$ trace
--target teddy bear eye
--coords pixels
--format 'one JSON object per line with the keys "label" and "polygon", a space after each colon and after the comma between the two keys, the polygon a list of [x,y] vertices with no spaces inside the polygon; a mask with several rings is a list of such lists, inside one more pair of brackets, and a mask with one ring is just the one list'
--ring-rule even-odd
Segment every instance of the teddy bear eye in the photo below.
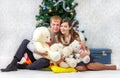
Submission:
{"label": "teddy bear eye", "polygon": [[48,36],[45,37],[48,38]]}

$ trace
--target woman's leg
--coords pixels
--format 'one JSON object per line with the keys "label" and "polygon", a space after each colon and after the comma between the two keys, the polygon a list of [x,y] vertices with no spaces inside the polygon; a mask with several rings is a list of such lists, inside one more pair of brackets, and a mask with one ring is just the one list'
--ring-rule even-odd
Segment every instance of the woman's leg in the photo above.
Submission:
{"label": "woman's leg", "polygon": [[82,71],[87,71],[88,70],[85,63],[81,62],[80,63],[79,62],[75,68],[77,70],[81,72]]}
{"label": "woman's leg", "polygon": [[23,55],[26,51],[25,51],[27,47],[27,45],[29,42],[29,40],[25,39],[24,39],[18,49],[12,61],[5,69],[1,69],[2,73],[3,72],[16,71],[17,70],[17,66],[16,66],[18,61],[20,61]]}
{"label": "woman's leg", "polygon": [[90,63],[87,65],[86,66],[89,70],[93,70],[97,71],[102,70],[116,70],[116,68],[117,70],[116,65],[107,66],[103,64],[96,62],[92,62],[94,63]]}
{"label": "woman's leg", "polygon": [[87,71],[88,70],[86,66],[79,66],[75,67],[76,70],[82,72],[83,71]]}

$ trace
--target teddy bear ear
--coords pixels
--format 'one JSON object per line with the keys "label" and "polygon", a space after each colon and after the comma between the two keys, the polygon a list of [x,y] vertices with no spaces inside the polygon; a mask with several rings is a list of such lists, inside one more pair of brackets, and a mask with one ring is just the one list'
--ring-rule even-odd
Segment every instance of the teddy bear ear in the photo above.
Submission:
{"label": "teddy bear ear", "polygon": [[60,45],[61,48],[63,48],[63,44],[59,43],[57,44]]}
{"label": "teddy bear ear", "polygon": [[[41,34],[40,33],[41,30],[40,27],[38,28],[36,28],[33,33],[33,40],[36,41],[40,38]],[[39,34],[39,35],[38,36],[38,34]]]}

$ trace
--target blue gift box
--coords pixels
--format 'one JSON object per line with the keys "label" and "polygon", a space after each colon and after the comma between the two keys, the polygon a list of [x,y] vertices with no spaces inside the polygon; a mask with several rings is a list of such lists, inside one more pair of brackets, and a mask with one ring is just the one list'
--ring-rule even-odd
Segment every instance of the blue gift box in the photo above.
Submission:
{"label": "blue gift box", "polygon": [[93,60],[93,62],[99,62],[105,64],[111,64],[111,56],[112,50],[107,48],[90,48],[91,56],[91,57]]}

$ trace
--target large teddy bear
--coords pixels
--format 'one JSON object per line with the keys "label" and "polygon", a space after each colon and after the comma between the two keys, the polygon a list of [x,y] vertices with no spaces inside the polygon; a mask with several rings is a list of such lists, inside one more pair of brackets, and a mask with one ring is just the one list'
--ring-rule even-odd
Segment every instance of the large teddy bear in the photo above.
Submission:
{"label": "large teddy bear", "polygon": [[[50,48],[48,44],[46,43],[48,43],[52,40],[50,36],[50,32],[49,32],[48,28],[44,27],[40,27],[36,28],[36,29],[33,34],[33,38],[34,50],[35,48],[38,52],[43,53],[45,53],[49,51]],[[40,55],[34,52],[33,51],[33,55],[35,59],[38,59],[44,57]],[[47,56],[45,56],[45,58],[50,58]]]}
{"label": "large teddy bear", "polygon": [[[35,59],[39,59],[43,57],[53,61],[57,61],[60,60],[61,56],[59,52],[56,52],[57,48],[51,48],[55,45],[49,46],[48,43],[52,41],[51,36],[50,38],[50,33],[48,29],[49,28],[44,27],[40,27],[36,29],[33,34],[33,39],[34,49],[35,49],[40,53],[46,53],[47,51],[48,55],[47,56],[43,56],[39,54],[35,53],[33,53],[33,55]],[[61,47],[62,48],[61,44],[59,47],[60,48]]]}

